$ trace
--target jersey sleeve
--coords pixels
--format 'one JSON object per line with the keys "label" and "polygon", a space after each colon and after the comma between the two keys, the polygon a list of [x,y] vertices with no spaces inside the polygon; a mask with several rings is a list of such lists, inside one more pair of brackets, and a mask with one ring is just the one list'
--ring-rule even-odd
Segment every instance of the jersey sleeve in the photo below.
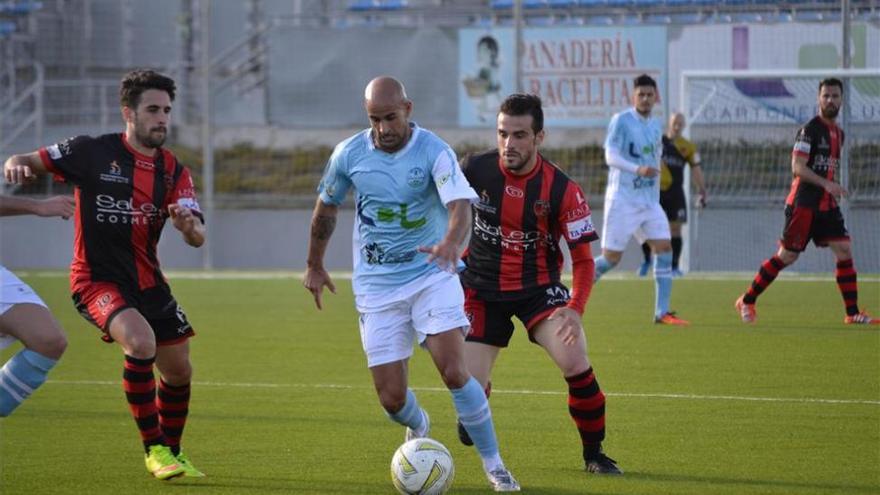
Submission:
{"label": "jersey sleeve", "polygon": [[803,127],[798,132],[792,152],[792,154],[806,158],[809,157],[812,145],[812,137],[807,127]]}
{"label": "jersey sleeve", "polygon": [[184,167],[176,182],[173,189],[170,194],[168,200],[168,204],[176,204],[189,209],[204,222],[204,216],[197,199],[195,188],[191,173],[188,168]]}
{"label": "jersey sleeve", "polygon": [[591,211],[581,188],[575,182],[570,182],[565,192],[559,212],[558,222],[561,228],[561,234],[565,239],[570,249],[582,243],[588,243],[599,239],[592,222]]}
{"label": "jersey sleeve", "polygon": [[626,137],[626,132],[625,127],[621,122],[621,114],[615,114],[610,121],[608,127],[606,137],[604,144],[604,149],[613,148],[621,152],[624,150]]}
{"label": "jersey sleeve", "polygon": [[352,183],[347,173],[347,156],[344,152],[344,147],[340,144],[334,151],[327,163],[325,167],[324,173],[317,189],[321,201],[326,204],[337,205],[341,204],[352,185]]}
{"label": "jersey sleeve", "polygon": [[93,138],[81,135],[41,148],[38,151],[43,164],[48,171],[57,177],[75,184],[80,184],[87,175],[87,169],[90,165],[87,160],[87,150]]}
{"label": "jersey sleeve", "polygon": [[446,205],[455,200],[462,199],[466,199],[472,203],[478,199],[477,194],[470,185],[456,159],[454,152],[448,147],[444,147],[434,160],[431,173],[438,193],[443,204]]}

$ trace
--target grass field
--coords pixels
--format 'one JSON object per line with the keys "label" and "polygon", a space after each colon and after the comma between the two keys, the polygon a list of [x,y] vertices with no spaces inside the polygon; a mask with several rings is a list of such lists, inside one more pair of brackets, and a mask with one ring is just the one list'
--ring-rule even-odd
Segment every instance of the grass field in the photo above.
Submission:
{"label": "grass field", "polygon": [[[880,483],[880,328],[844,326],[841,298],[829,273],[822,281],[778,280],[759,301],[759,324],[743,327],[731,304],[748,282],[684,279],[675,283],[673,307],[695,323],[689,328],[658,327],[649,323],[654,290],[650,280],[604,280],[593,292],[585,318],[591,357],[599,380],[608,397],[606,450],[627,473],[622,477],[604,478],[584,474],[578,438],[567,410],[563,382],[549,359],[519,331],[495,368],[492,405],[503,456],[527,494],[878,494]],[[149,477],[143,466],[140,443],[121,390],[122,355],[118,347],[101,343],[95,330],[76,314],[68,298],[66,276],[23,276],[44,297],[69,334],[69,349],[47,384],[10,417],[0,421],[0,490],[4,495],[161,493],[180,494],[394,494],[388,475],[390,457],[403,438],[403,429],[386,419],[376,399],[361,350],[349,285],[338,279],[339,295],[325,297],[325,310],[318,313],[298,279],[172,279],[173,288],[199,335],[192,341],[196,378],[184,445],[197,466],[209,477],[161,483]],[[433,436],[451,448],[458,473],[451,493],[484,493],[489,491],[475,452],[458,444],[451,401],[425,352],[417,351],[411,366],[411,383],[433,419]],[[859,288],[862,307],[880,313],[880,283],[864,276]],[[2,352],[5,361],[15,349]]]}

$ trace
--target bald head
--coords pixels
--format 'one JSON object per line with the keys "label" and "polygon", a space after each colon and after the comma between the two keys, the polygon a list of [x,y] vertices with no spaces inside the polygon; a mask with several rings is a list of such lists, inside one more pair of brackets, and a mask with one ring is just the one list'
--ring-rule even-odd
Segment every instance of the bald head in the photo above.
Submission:
{"label": "bald head", "polygon": [[371,124],[373,141],[376,147],[384,151],[392,153],[402,148],[408,140],[411,134],[409,119],[412,109],[412,102],[407,98],[404,86],[401,82],[391,76],[380,76],[370,81],[365,90],[364,96],[365,100],[364,105]]}
{"label": "bald head", "polygon": [[670,115],[668,125],[667,132],[667,136],[673,139],[677,138],[681,136],[686,126],[685,116],[679,112],[675,112]]}
{"label": "bald head", "polygon": [[405,88],[401,82],[394,78],[389,76],[381,76],[375,78],[369,82],[365,89],[364,97],[366,102],[372,102],[382,104],[389,104],[393,105],[402,103],[408,100],[406,94]]}

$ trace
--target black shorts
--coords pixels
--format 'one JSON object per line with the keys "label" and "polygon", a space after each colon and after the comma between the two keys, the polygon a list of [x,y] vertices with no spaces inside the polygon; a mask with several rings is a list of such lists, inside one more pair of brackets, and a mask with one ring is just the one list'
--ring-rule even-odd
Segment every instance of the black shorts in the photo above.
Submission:
{"label": "black shorts", "polygon": [[660,203],[667,216],[667,218],[670,222],[687,223],[687,204],[685,195],[683,190],[677,189],[668,191],[661,191],[660,196]]}
{"label": "black shorts", "polygon": [[194,335],[194,331],[182,309],[172,295],[169,288],[161,285],[142,291],[127,290],[116,284],[108,282],[94,282],[71,295],[76,308],[83,317],[103,332],[102,339],[108,343],[113,341],[109,334],[110,323],[115,316],[125,309],[132,308],[137,309],[150,325],[155,335],[157,345],[172,345],[181,342]]}
{"label": "black shorts", "polygon": [[529,333],[530,341],[535,342],[531,334],[531,329],[550,315],[556,308],[566,306],[570,298],[569,289],[560,282],[526,294],[520,299],[497,301],[484,301],[476,290],[465,288],[465,312],[472,326],[465,340],[500,347],[507,347],[514,329],[512,317],[516,316],[524,325]]}
{"label": "black shorts", "polygon": [[819,211],[812,208],[786,205],[785,210],[785,225],[780,243],[787,250],[797,252],[803,252],[811,239],[817,247],[827,246],[829,241],[844,240],[850,240],[840,208],[836,208],[826,211]]}

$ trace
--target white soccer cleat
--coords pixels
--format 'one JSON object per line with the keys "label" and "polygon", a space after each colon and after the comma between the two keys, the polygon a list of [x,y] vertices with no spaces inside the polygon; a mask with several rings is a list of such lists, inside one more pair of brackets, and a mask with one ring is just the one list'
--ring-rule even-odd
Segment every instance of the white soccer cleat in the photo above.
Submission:
{"label": "white soccer cleat", "polygon": [[424,420],[423,434],[419,434],[417,431],[407,427],[405,435],[405,441],[409,441],[418,438],[425,438],[429,437],[430,431],[430,419],[428,413],[424,409],[420,409]]}
{"label": "white soccer cleat", "polygon": [[486,473],[488,479],[495,492],[518,492],[522,490],[518,482],[506,468],[502,467]]}

